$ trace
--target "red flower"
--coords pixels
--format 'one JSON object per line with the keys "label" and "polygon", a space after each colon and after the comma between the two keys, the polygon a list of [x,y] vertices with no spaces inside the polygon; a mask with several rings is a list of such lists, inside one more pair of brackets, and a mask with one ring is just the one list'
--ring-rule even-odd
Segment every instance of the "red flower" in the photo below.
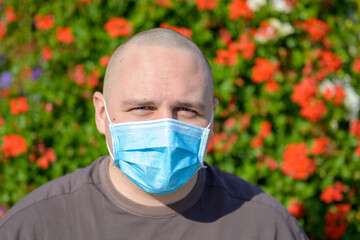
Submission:
{"label": "red flower", "polygon": [[220,38],[222,42],[226,45],[230,44],[232,42],[232,38],[230,33],[227,29],[223,28],[222,27],[219,31]]}
{"label": "red flower", "polygon": [[247,60],[253,58],[255,50],[256,50],[256,46],[251,40],[249,36],[245,34],[243,34],[238,37],[239,40],[238,49],[241,53],[242,57]]}
{"label": "red flower", "polygon": [[320,200],[328,204],[329,204],[335,201],[342,201],[343,199],[343,194],[346,188],[346,185],[338,181],[337,180],[334,184],[334,186],[329,186],[324,189],[320,196]]}
{"label": "red flower", "polygon": [[25,143],[25,138],[22,136],[14,134],[9,134],[11,135],[7,135],[3,136],[3,145],[1,146],[1,150],[3,153],[5,157],[16,157],[23,153],[25,153],[27,150],[26,141]]}
{"label": "red flower", "polygon": [[343,198],[343,193],[337,190],[333,187],[327,187],[321,194],[320,196],[320,200],[328,204],[332,203],[334,201],[341,201]]}
{"label": "red flower", "polygon": [[89,88],[93,88],[98,86],[99,85],[99,81],[100,73],[97,67],[94,67],[92,73],[88,74],[87,77],[87,84]]}
{"label": "red flower", "polygon": [[336,84],[335,87],[335,94],[333,100],[334,105],[338,106],[342,104],[346,96],[346,94],[342,86],[338,84]]}
{"label": "red flower", "polygon": [[3,126],[4,120],[0,115],[0,128]]}
{"label": "red flower", "polygon": [[244,0],[233,0],[232,3],[229,4],[229,10],[230,10],[229,14],[229,18],[234,21],[235,20],[236,20],[240,17],[246,18],[249,19],[253,17],[253,13]]}
{"label": "red flower", "polygon": [[17,20],[19,16],[14,12],[14,8],[13,6],[9,6],[4,9],[5,17],[5,21],[8,23],[10,23]]}
{"label": "red flower", "polygon": [[313,77],[304,77],[301,81],[293,86],[293,93],[291,96],[291,100],[296,103],[300,106],[304,106],[306,102],[315,97],[317,93],[317,86],[316,79]]}
{"label": "red flower", "polygon": [[258,148],[263,146],[263,138],[259,137],[260,136],[255,136],[250,143],[250,146],[253,148]]}
{"label": "red flower", "polygon": [[328,100],[328,101],[332,99],[335,93],[334,94],[334,90],[333,87],[328,86],[323,92],[323,95],[324,99]]}
{"label": "red flower", "polygon": [[171,29],[178,32],[183,35],[190,39],[191,39],[192,31],[193,30],[183,27],[172,26],[166,23],[161,23],[160,28],[166,28]]}
{"label": "red flower", "polygon": [[357,148],[355,150],[355,154],[358,156],[360,156],[360,142],[359,140]]}
{"label": "red flower", "polygon": [[217,1],[219,0],[195,0],[195,4],[196,2],[197,7],[200,11],[207,10],[211,10],[215,8],[217,4]]}
{"label": "red flower", "polygon": [[219,134],[214,134],[210,140],[208,146],[207,152],[211,152],[215,147],[222,142],[227,138],[227,134],[224,132],[223,132]]}
{"label": "red flower", "polygon": [[55,25],[55,21],[53,16],[52,14],[48,14],[43,16],[38,14],[39,15],[36,15],[34,19],[35,21],[36,28],[40,30],[46,30],[51,28]]}
{"label": "red flower", "polygon": [[51,59],[52,55],[52,51],[50,47],[48,45],[44,45],[46,46],[43,46],[42,51],[43,59],[46,63],[47,62]]}
{"label": "red flower", "polygon": [[289,205],[287,209],[289,212],[291,214],[296,218],[298,219],[304,216],[304,215],[306,211],[303,203],[298,201],[294,199],[291,199]]}
{"label": "red flower", "polygon": [[232,118],[228,118],[225,122],[226,123],[224,123],[227,128],[234,128],[236,123],[235,119],[231,117]]}
{"label": "red flower", "polygon": [[45,107],[45,111],[48,113],[51,113],[53,109],[53,107],[52,103],[46,103]]}
{"label": "red flower", "polygon": [[71,27],[57,27],[56,30],[56,38],[58,42],[69,43],[73,42],[74,40],[74,38],[72,34],[72,30]]}
{"label": "red flower", "polygon": [[307,157],[307,151],[305,143],[293,143],[288,145],[287,145],[285,150],[283,154],[284,161],[282,165],[282,172],[287,175],[295,179],[302,180],[306,180],[311,174],[315,172],[316,168],[316,164],[315,161]]}
{"label": "red flower", "polygon": [[347,227],[347,223],[346,216],[347,212],[350,211],[351,207],[349,204],[338,204],[335,211],[329,211],[324,217],[326,224],[324,231],[325,234],[328,239],[339,239],[343,236],[345,232]]}
{"label": "red flower", "polygon": [[40,158],[36,160],[36,164],[40,167],[44,169],[47,169],[49,167],[49,163],[52,162],[53,162],[57,159],[56,158],[53,148],[47,148],[44,154]]}
{"label": "red flower", "polygon": [[104,26],[104,28],[107,32],[111,38],[121,37],[125,37],[131,35],[132,33],[132,23],[128,21],[124,18],[110,17],[108,21]]}
{"label": "red flower", "polygon": [[250,144],[251,147],[253,148],[262,147],[263,145],[263,139],[271,134],[271,128],[272,126],[270,122],[264,121],[261,124],[261,129],[257,136],[254,137]]}
{"label": "red flower", "polygon": [[100,59],[99,63],[100,65],[105,67],[105,65],[106,67],[108,63],[110,59],[110,57],[109,56],[104,56]]}
{"label": "red flower", "polygon": [[339,69],[340,69],[343,62],[343,61],[340,57],[329,51],[318,51],[316,52],[315,53],[315,57],[319,57],[320,59],[319,63],[321,70],[325,72],[325,74],[329,74],[334,73]]}
{"label": "red flower", "polygon": [[270,168],[270,170],[274,171],[275,170],[277,169],[278,165],[276,160],[268,156],[265,156],[264,160],[264,164]]}
{"label": "red flower", "polygon": [[300,111],[301,116],[311,121],[312,122],[316,122],[320,121],[323,116],[327,113],[327,108],[324,102],[320,100],[316,99],[312,99],[311,101],[305,102]]}
{"label": "red flower", "polygon": [[217,55],[214,61],[218,64],[220,65],[231,66],[235,65],[237,63],[238,53],[235,51],[233,51],[220,49],[216,51],[216,55]]}
{"label": "red flower", "polygon": [[325,37],[330,30],[330,27],[324,22],[318,19],[312,18],[310,18],[304,22],[300,24],[303,29],[307,31],[314,41],[317,41]]}
{"label": "red flower", "polygon": [[352,64],[353,71],[357,73],[360,73],[360,57],[358,56],[356,56]]}
{"label": "red flower", "polygon": [[265,90],[270,93],[276,92],[279,88],[277,83],[273,80],[269,80],[271,81],[268,81],[265,87]]}
{"label": "red flower", "polygon": [[260,83],[270,81],[274,80],[273,79],[273,75],[275,74],[279,67],[278,63],[274,63],[267,59],[263,59],[258,57],[258,58],[255,59],[255,66],[252,67],[252,73],[251,80],[256,83]]}
{"label": "red flower", "polygon": [[156,5],[157,5],[168,8],[172,6],[172,4],[171,0],[156,0]]}
{"label": "red flower", "polygon": [[336,204],[336,208],[339,213],[345,213],[345,214],[349,212],[351,209],[351,205],[349,204]]}
{"label": "red flower", "polygon": [[27,99],[24,97],[20,97],[16,99],[11,99],[10,104],[10,113],[16,115],[20,113],[26,113],[28,111],[29,107],[27,103]]}
{"label": "red flower", "polygon": [[355,119],[357,120],[353,120],[351,123],[349,131],[350,129],[350,133],[352,133],[356,138],[360,140],[360,119]]}
{"label": "red flower", "polygon": [[330,140],[328,137],[323,137],[325,138],[319,138],[315,139],[314,144],[311,148],[310,151],[313,155],[319,155],[324,153],[325,152]]}
{"label": "red flower", "polygon": [[308,61],[307,59],[304,67],[302,71],[304,75],[309,75],[313,70],[313,63],[312,61],[308,59]]}
{"label": "red flower", "polygon": [[256,40],[263,43],[264,42],[271,39],[276,39],[277,35],[276,36],[277,30],[272,26],[271,26],[269,22],[263,21],[260,24],[260,28],[256,29],[257,28],[252,28],[251,30],[252,34]]}
{"label": "red flower", "polygon": [[82,64],[77,64],[74,71],[72,70],[69,71],[69,75],[71,79],[75,80],[76,83],[80,86],[84,86],[86,82],[86,78],[85,74],[84,65]]}
{"label": "red flower", "polygon": [[250,126],[251,119],[251,115],[248,113],[244,113],[246,114],[242,115],[239,121],[240,125],[239,123],[239,131],[242,132]]}
{"label": "red flower", "polygon": [[7,31],[6,23],[4,21],[0,20],[0,40],[1,40]]}
{"label": "red flower", "polygon": [[270,122],[264,121],[261,124],[261,130],[259,134],[259,136],[263,138],[268,137],[271,133],[272,124]]}

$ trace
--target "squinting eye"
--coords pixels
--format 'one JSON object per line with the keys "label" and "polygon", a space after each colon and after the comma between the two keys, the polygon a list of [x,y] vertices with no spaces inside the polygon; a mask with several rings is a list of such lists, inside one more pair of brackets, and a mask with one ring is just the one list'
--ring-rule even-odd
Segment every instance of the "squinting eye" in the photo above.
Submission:
{"label": "squinting eye", "polygon": [[139,106],[141,107],[137,107],[130,109],[130,111],[137,115],[145,115],[149,113],[154,110],[154,108],[149,106]]}
{"label": "squinting eye", "polygon": [[137,107],[132,110],[153,110],[153,108],[148,106],[140,106],[142,107]]}
{"label": "squinting eye", "polygon": [[193,110],[188,108],[182,107],[178,108],[178,111],[181,111],[192,112],[196,113],[197,112]]}
{"label": "squinting eye", "polygon": [[180,115],[187,118],[193,118],[197,116],[199,114],[194,110],[189,108],[183,107],[179,107],[177,110],[178,115]]}

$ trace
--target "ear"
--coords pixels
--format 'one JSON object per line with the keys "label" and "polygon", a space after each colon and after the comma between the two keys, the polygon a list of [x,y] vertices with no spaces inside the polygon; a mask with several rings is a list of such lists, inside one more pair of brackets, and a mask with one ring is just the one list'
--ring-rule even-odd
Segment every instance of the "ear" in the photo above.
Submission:
{"label": "ear", "polygon": [[105,133],[106,120],[104,103],[104,99],[103,95],[99,92],[95,92],[93,98],[93,102],[95,109],[95,119],[97,128],[100,133],[104,135]]}
{"label": "ear", "polygon": [[217,108],[217,106],[219,102],[217,98],[213,98],[213,110],[214,116]]}

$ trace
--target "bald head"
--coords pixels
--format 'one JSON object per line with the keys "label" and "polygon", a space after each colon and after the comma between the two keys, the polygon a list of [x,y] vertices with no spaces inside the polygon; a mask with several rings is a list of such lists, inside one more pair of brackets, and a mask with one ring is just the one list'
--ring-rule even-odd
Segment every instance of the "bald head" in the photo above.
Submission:
{"label": "bald head", "polygon": [[[181,34],[170,29],[158,28],[141,32],[128,39],[125,43],[118,47],[112,56],[107,67],[105,76],[103,92],[105,99],[109,97],[114,81],[120,81],[118,72],[125,71],[129,71],[129,69],[125,67],[123,63],[125,59],[132,55],[136,54],[136,49],[140,47],[159,47],[182,50],[190,53],[200,61],[207,73],[207,84],[211,93],[213,92],[213,80],[211,70],[208,62],[198,47],[192,41]],[[175,58],[177,56],[169,56]],[[140,58],[143,56],[137,56]]]}

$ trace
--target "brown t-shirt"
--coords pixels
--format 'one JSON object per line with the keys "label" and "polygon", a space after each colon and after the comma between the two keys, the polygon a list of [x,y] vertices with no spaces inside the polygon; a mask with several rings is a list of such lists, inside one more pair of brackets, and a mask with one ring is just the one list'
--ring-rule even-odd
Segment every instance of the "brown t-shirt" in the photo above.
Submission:
{"label": "brown t-shirt", "polygon": [[278,201],[258,188],[237,177],[221,171],[217,167],[209,166],[199,171],[198,181],[190,194],[178,202],[164,207],[147,207],[135,203],[118,193],[112,184],[108,175],[108,157],[100,157],[91,165],[48,183],[32,192],[12,208],[0,221],[0,239],[53,240],[62,239],[86,240],[153,239],[189,239],[204,240],[219,239],[223,240],[240,239],[277,239],[281,240],[298,239],[307,239],[306,235],[296,221]]}

